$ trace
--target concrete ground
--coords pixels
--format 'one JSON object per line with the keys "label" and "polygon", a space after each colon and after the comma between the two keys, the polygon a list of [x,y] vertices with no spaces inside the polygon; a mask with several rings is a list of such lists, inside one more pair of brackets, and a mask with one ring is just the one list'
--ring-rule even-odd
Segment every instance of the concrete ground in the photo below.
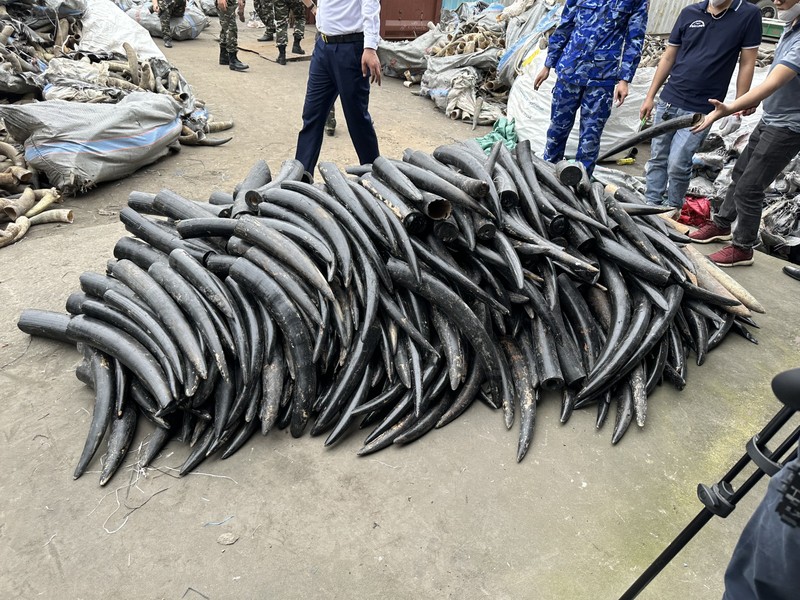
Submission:
{"label": "concrete ground", "polygon": [[[72,226],[38,226],[19,244],[0,250],[0,432],[0,598],[210,598],[371,598],[616,599],[698,510],[695,484],[715,482],[743,452],[745,443],[779,409],[768,384],[776,373],[800,365],[800,284],[780,273],[781,262],[759,253],[754,267],[736,269],[732,274],[759,297],[769,311],[759,318],[758,347],[733,334],[700,368],[693,366],[684,392],[662,387],[651,397],[647,425],[640,431],[634,425],[617,447],[610,445],[611,423],[596,432],[593,410],[577,412],[566,426],[559,423],[557,398],[544,398],[533,443],[525,462],[515,464],[517,430],[506,432],[500,415],[478,404],[457,421],[409,446],[358,459],[359,435],[327,451],[319,438],[293,439],[282,431],[255,438],[225,463],[213,458],[183,480],[174,475],[188,452],[184,446],[169,445],[154,469],[141,474],[128,467],[101,489],[96,470],[73,482],[71,474],[85,438],[93,396],[74,376],[77,351],[20,333],[15,326],[20,311],[29,307],[60,310],[84,270],[102,271],[116,240],[125,233],[116,216],[131,190],[154,192],[166,186],[190,198],[205,199],[214,190],[231,190],[256,159],[265,158],[274,170],[294,153],[308,62],[281,67],[254,54],[239,52],[251,70],[239,74],[217,65],[216,23],[197,40],[178,44],[167,53],[218,117],[235,119],[234,140],[221,148],[187,148],[127,178],[68,201],[76,216]],[[764,491],[761,485],[726,520],[714,519],[640,597],[662,600],[721,597],[723,572],[739,532]],[[384,154],[398,157],[406,146],[424,150],[489,131],[446,119],[429,100],[413,96],[395,79],[372,91],[372,109]],[[326,138],[322,157],[344,166],[356,160],[342,121],[334,138]],[[252,47],[261,31],[242,30],[242,44]],[[137,447],[151,431],[144,424],[137,433]],[[270,59],[276,50],[263,44]]]}

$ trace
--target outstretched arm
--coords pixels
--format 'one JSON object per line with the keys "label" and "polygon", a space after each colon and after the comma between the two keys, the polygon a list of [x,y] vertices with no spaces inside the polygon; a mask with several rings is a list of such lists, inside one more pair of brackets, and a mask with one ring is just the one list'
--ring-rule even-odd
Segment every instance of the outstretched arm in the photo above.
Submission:
{"label": "outstretched arm", "polygon": [[725,104],[714,99],[708,100],[714,107],[714,111],[705,117],[703,121],[692,129],[693,132],[699,132],[711,126],[716,120],[733,113],[756,107],[762,101],[798,75],[796,71],[786,65],[778,64],[773,69],[762,84],[758,85],[729,104]]}

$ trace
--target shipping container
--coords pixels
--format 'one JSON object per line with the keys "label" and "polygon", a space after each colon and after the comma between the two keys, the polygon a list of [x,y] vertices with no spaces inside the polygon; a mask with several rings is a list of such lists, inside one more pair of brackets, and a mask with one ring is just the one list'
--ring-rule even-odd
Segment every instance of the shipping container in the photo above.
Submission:
{"label": "shipping container", "polygon": [[[381,0],[381,23],[380,34],[383,39],[390,40],[398,40],[413,39],[428,30],[428,22],[439,23],[441,11],[441,0]],[[315,24],[315,19],[310,10],[307,10],[307,21],[309,25]]]}
{"label": "shipping container", "polygon": [[412,39],[427,31],[429,22],[438,23],[441,9],[441,0],[381,0],[381,38],[389,40],[395,40]]}

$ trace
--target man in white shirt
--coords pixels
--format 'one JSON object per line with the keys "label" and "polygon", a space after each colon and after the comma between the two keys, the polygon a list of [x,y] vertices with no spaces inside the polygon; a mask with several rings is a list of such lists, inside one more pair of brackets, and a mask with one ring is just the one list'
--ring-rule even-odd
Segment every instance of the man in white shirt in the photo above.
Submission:
{"label": "man in white shirt", "polygon": [[303,126],[299,134],[295,156],[304,166],[307,172],[312,173],[318,161],[327,117],[337,97],[340,98],[351,139],[361,164],[371,163],[379,154],[377,138],[368,109],[370,83],[381,83],[380,62],[375,51],[379,42],[380,14],[380,0],[320,0],[317,7],[316,26],[319,33],[312,55],[302,116]]}

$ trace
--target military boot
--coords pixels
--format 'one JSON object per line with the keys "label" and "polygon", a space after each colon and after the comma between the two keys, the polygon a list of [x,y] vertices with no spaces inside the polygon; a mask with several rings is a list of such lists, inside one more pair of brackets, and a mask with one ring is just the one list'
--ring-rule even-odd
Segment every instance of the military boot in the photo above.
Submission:
{"label": "military boot", "polygon": [[294,41],[291,52],[294,54],[304,55],[305,51],[301,48],[300,43],[301,39],[299,36],[295,36]]}
{"label": "military boot", "polygon": [[271,32],[265,31],[263,35],[256,40],[259,42],[268,42],[273,40],[275,35]]}
{"label": "military boot", "polygon": [[220,45],[220,49],[219,62],[220,65],[229,65],[229,56],[226,48],[222,45]]}
{"label": "military boot", "polygon": [[167,35],[163,37],[163,41],[164,47],[168,48],[172,48],[173,47],[172,40],[170,36]]}
{"label": "military boot", "polygon": [[280,45],[278,46],[279,54],[276,62],[281,65],[285,65],[287,64],[286,53],[286,45]]}
{"label": "military boot", "polygon": [[245,64],[238,60],[237,52],[228,53],[229,59],[229,69],[237,71],[243,71],[249,68],[249,65]]}

